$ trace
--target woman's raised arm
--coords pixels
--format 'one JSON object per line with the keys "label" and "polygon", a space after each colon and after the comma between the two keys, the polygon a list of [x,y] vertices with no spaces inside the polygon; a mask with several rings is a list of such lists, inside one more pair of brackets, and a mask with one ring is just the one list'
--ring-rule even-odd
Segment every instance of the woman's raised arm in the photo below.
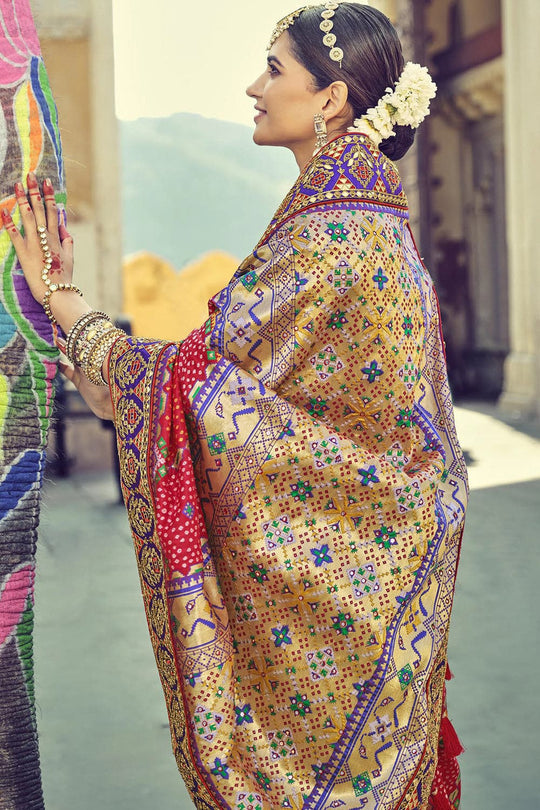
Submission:
{"label": "woman's raised arm", "polygon": [[[2,209],[2,222],[10,237],[31,292],[36,301],[41,303],[52,322],[58,324],[66,335],[81,318],[93,310],[84,299],[81,292],[72,282],[73,270],[73,241],[63,222],[59,222],[59,214],[51,181],[46,179],[43,184],[43,199],[35,174],[30,174],[27,179],[28,195],[21,182],[15,185],[15,193],[21,216],[23,232],[19,231],[7,209]],[[66,377],[74,383],[89,406],[96,415],[104,419],[111,419],[113,415],[108,386],[93,384],[77,365],[60,361],[60,368]],[[66,349],[65,341],[60,339],[56,342],[62,351]],[[104,358],[102,374],[106,374],[106,358]]]}

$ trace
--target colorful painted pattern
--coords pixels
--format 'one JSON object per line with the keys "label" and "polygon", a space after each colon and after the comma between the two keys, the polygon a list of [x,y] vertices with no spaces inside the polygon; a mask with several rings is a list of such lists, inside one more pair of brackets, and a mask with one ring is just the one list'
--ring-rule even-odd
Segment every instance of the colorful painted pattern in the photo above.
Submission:
{"label": "colorful painted pattern", "polygon": [[[0,683],[0,807],[12,810],[31,810],[43,807],[34,703],[34,678],[32,645],[35,554],[40,490],[50,412],[56,354],[51,327],[42,309],[31,297],[5,231],[0,231],[0,268],[3,276],[0,296]],[[40,178],[50,177],[58,188],[63,189],[63,169],[56,110],[43,62],[28,0],[1,0],[0,45],[0,205],[9,209],[18,222],[18,211],[14,211],[13,184],[35,170]]]}
{"label": "colorful painted pattern", "polygon": [[211,319],[180,346],[127,339],[114,346],[111,368],[124,490],[133,532],[153,644],[170,715],[172,739],[179,767],[198,807],[401,810],[454,809],[459,805],[458,772],[445,705],[446,645],[467,495],[466,471],[456,437],[435,293],[410,234],[406,201],[396,169],[359,134],[335,139],[303,172],[252,255],[242,264],[231,283],[211,303]]}

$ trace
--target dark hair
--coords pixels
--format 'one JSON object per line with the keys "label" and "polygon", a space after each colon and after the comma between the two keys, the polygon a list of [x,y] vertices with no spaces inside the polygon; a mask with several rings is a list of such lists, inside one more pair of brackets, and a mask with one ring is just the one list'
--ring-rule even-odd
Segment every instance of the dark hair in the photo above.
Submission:
{"label": "dark hair", "polygon": [[[320,29],[322,6],[310,7],[304,10],[288,29],[295,58],[312,74],[317,90],[323,89],[335,81],[343,81],[348,85],[349,97],[355,120],[365,114],[369,108],[376,106],[388,87],[393,87],[403,71],[404,61],[401,46],[396,30],[388,18],[375,8],[357,3],[344,3],[339,5],[332,20],[334,25],[332,31],[337,37],[336,46],[344,51],[342,66],[330,59],[330,49],[322,43],[324,34]],[[381,142],[379,149],[392,160],[397,160],[404,156],[414,141],[414,130],[408,126],[394,125],[395,135]]]}

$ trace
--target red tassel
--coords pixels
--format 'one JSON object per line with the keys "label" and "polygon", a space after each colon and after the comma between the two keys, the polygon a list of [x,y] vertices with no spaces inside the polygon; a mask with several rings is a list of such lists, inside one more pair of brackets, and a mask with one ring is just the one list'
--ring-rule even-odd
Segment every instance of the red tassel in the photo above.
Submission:
{"label": "red tassel", "polygon": [[451,722],[448,717],[442,717],[441,726],[441,737],[442,737],[445,754],[450,757],[456,757],[463,753],[464,749]]}
{"label": "red tassel", "polygon": [[449,666],[447,662],[447,665],[445,678],[448,682],[450,680],[454,677],[452,672],[451,671]]}

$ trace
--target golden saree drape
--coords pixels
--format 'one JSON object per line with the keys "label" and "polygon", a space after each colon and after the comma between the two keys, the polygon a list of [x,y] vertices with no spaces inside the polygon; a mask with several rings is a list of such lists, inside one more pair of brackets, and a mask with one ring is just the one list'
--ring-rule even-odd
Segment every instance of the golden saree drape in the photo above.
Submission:
{"label": "golden saree drape", "polygon": [[114,345],[110,369],[125,498],[133,531],[150,631],[170,716],[173,744],[179,767],[198,808],[399,808],[458,807],[457,767],[442,737],[447,636],[467,494],[465,465],[456,438],[435,294],[408,227],[407,205],[396,168],[361,135],[349,134],[333,141],[307,165],[253,253],[243,262],[230,284],[212,300],[210,321],[180,345],[126,339]]}

